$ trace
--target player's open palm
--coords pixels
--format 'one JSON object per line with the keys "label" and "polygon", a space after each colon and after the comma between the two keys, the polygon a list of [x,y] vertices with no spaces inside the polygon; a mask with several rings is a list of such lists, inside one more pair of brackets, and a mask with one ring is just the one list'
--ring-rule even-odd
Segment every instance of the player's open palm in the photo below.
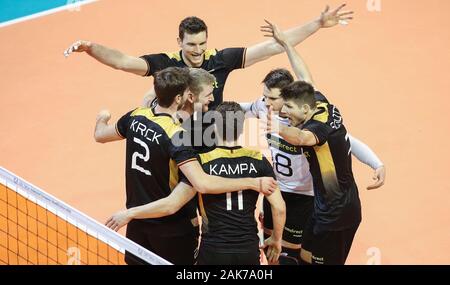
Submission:
{"label": "player's open palm", "polygon": [[89,50],[91,46],[91,42],[82,40],[78,40],[67,48],[64,52],[64,56],[68,57],[71,53],[76,52],[85,52]]}
{"label": "player's open palm", "polygon": [[329,28],[334,26],[340,23],[342,24],[346,24],[348,19],[349,20],[354,19],[351,15],[355,12],[351,11],[341,11],[346,5],[347,4],[343,4],[331,11],[329,6],[328,5],[322,13],[321,12],[320,21],[321,27],[325,28]]}
{"label": "player's open palm", "polygon": [[279,29],[277,25],[272,23],[267,20],[263,20],[268,24],[264,26],[261,26],[261,31],[265,33],[264,36],[267,37],[273,37],[276,41],[282,45],[284,45],[289,42],[288,41],[286,35]]}

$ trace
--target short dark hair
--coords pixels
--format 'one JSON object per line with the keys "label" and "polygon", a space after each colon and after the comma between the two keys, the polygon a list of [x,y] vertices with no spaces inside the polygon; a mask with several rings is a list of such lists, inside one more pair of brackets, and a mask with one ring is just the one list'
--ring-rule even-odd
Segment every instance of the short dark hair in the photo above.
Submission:
{"label": "short dark hair", "polygon": [[183,19],[180,23],[179,28],[179,37],[182,41],[183,40],[185,33],[190,34],[197,34],[204,31],[206,32],[206,35],[208,35],[207,27],[204,21],[201,19],[197,17],[193,16]]}
{"label": "short dark hair", "polygon": [[302,81],[295,81],[282,89],[280,95],[284,101],[292,100],[296,102],[300,106],[303,104],[308,104],[311,108],[315,108],[316,104],[316,100],[314,95],[315,91],[312,85],[306,82]]}
{"label": "short dark hair", "polygon": [[154,76],[154,87],[158,102],[159,105],[166,108],[171,106],[173,104],[174,100],[177,95],[183,95],[184,91],[188,88],[190,82],[189,69],[187,68],[173,67],[169,67],[158,72]]}
{"label": "short dark hair", "polygon": [[279,68],[280,69],[275,69],[270,71],[265,77],[262,82],[263,83],[265,84],[268,89],[277,88],[281,89],[293,82],[294,82],[294,79],[292,75],[287,69]]}
{"label": "short dark hair", "polygon": [[[226,141],[235,141],[242,134],[245,117],[244,111],[238,103],[231,101],[223,101],[216,109],[216,115],[221,117],[215,119],[216,125],[218,129],[216,134]],[[223,123],[220,125],[216,124],[219,122]]]}

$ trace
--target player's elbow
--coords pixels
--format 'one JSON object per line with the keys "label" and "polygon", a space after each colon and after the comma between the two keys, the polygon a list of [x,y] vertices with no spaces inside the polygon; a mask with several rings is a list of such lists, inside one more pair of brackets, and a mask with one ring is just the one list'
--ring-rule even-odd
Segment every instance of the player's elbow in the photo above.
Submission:
{"label": "player's elbow", "polygon": [[193,187],[197,190],[196,191],[202,194],[208,194],[208,192],[210,189],[211,188],[207,186],[206,183],[198,183]]}
{"label": "player's elbow", "polygon": [[181,205],[175,201],[172,201],[172,199],[166,199],[167,203],[166,203],[165,207],[163,207],[164,216],[167,216],[172,215],[179,211],[182,205]]}
{"label": "player's elbow", "polygon": [[94,134],[94,138],[97,143],[102,143],[102,144],[107,142],[107,141],[104,136],[102,136],[99,132],[95,132]]}
{"label": "player's elbow", "polygon": [[212,186],[212,183],[210,183],[209,175],[207,175],[203,172],[202,171],[201,175],[195,176],[190,178],[189,181],[194,189],[198,192],[202,194],[208,194],[208,190],[209,192]]}
{"label": "player's elbow", "polygon": [[170,205],[167,206],[167,207],[163,209],[163,216],[169,216],[174,214],[180,209],[178,208],[173,207],[175,206]]}

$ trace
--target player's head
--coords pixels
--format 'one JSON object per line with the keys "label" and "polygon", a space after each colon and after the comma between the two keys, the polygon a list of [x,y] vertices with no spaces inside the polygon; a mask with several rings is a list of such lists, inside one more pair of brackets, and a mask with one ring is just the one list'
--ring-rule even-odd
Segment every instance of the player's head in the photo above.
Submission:
{"label": "player's head", "polygon": [[216,109],[215,128],[215,132],[219,139],[224,141],[231,142],[236,142],[242,133],[243,131],[243,126],[245,118],[245,114],[243,110],[239,104],[234,102],[223,101]]}
{"label": "player's head", "polygon": [[180,47],[182,49],[183,59],[188,66],[195,67],[200,67],[203,62],[204,57],[204,53],[207,48],[207,40],[208,34],[207,27],[204,21],[197,17],[194,16],[183,19],[180,23],[179,28],[179,36],[177,40]]}
{"label": "player's head", "polygon": [[190,81],[189,86],[190,93],[188,97],[186,104],[201,104],[202,111],[204,112],[208,111],[210,103],[214,101],[213,91],[216,78],[212,74],[207,71],[203,69],[197,68],[189,68]]}
{"label": "player's head", "polygon": [[284,101],[284,104],[282,109],[283,111],[289,119],[292,126],[298,126],[304,123],[309,115],[315,110],[316,104],[316,100],[314,94],[314,90],[313,86],[306,82],[302,81],[295,81],[282,89],[280,94]]}
{"label": "player's head", "polygon": [[160,71],[155,74],[154,79],[154,87],[158,102],[159,105],[166,108],[170,107],[174,104],[176,104],[178,109],[182,107],[187,99],[190,91],[188,90],[190,79],[189,70],[188,68],[170,67]]}
{"label": "player's head", "polygon": [[294,78],[288,70],[280,68],[281,69],[275,69],[269,72],[262,81],[263,85],[263,91],[264,101],[267,107],[272,106],[275,112],[281,112],[283,105],[283,100],[280,95],[281,89],[293,82]]}

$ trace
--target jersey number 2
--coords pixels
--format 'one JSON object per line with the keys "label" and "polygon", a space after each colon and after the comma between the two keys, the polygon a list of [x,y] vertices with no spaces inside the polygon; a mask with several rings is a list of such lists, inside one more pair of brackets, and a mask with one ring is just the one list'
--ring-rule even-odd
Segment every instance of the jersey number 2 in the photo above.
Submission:
{"label": "jersey number 2", "polygon": [[146,143],[135,137],[133,138],[134,142],[135,142],[140,145],[145,149],[145,153],[144,155],[138,152],[134,152],[132,156],[132,169],[135,169],[147,175],[151,176],[151,172],[138,165],[137,164],[137,160],[138,158],[145,161],[146,162],[148,162],[150,158],[150,152],[148,147]]}

